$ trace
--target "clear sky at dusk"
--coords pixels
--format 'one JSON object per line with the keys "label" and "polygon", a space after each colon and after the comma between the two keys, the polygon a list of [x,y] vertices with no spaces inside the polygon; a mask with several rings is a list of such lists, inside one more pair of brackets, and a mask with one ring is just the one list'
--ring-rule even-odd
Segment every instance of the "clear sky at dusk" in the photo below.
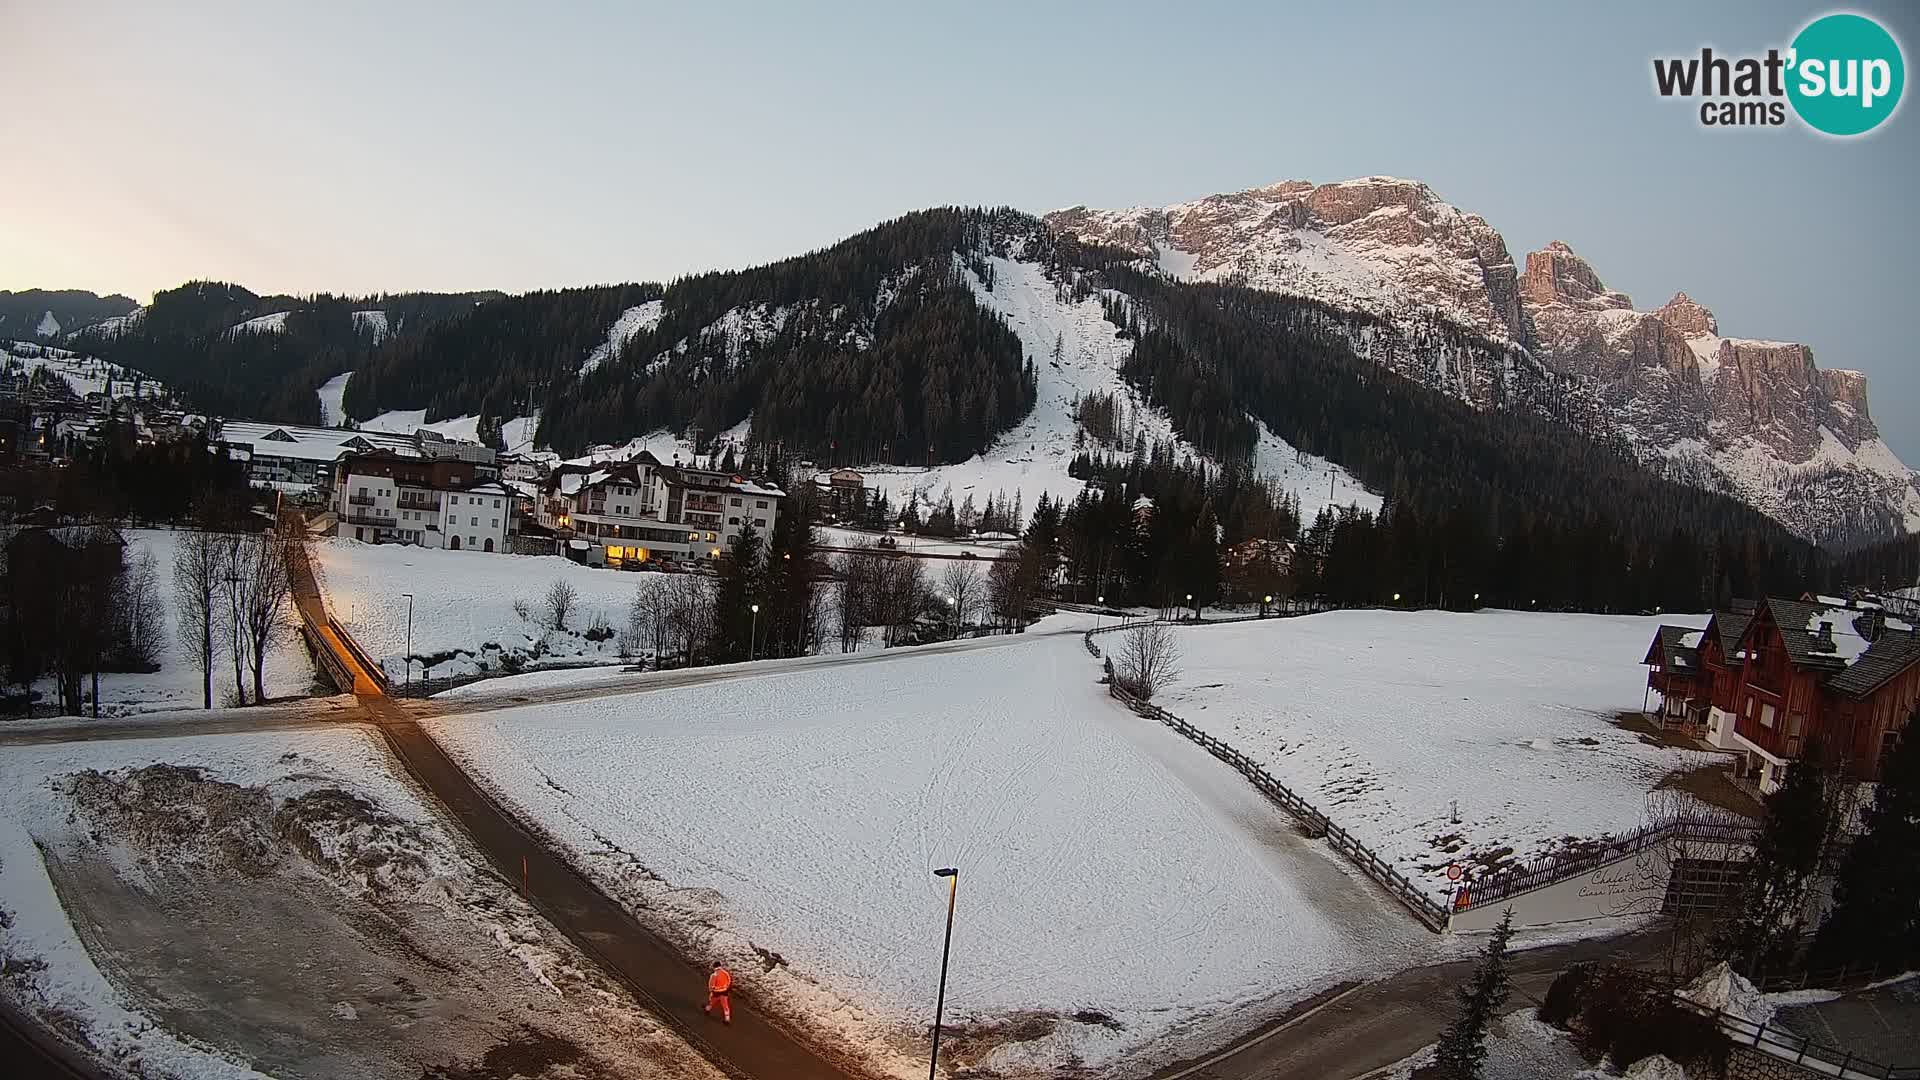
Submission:
{"label": "clear sky at dusk", "polygon": [[[909,210],[950,203],[1052,207],[1160,204],[1291,178],[1323,181],[1380,173],[1418,178],[1499,228],[1516,256],[1562,238],[1644,309],[1682,289],[1717,312],[1725,334],[1807,341],[1822,366],[1866,370],[1875,419],[1905,461],[1920,464],[1920,377],[1913,344],[1914,283],[1920,279],[1920,115],[1910,101],[1875,135],[1845,143],[1801,129],[1703,130],[1691,105],[1654,96],[1649,58],[1785,46],[1801,23],[1832,8],[1789,4],[1448,5],[1116,4],[873,4],[107,3],[12,0],[0,5],[0,288],[71,287],[136,296],[204,276],[284,292],[540,287],[661,278],[792,255]],[[1852,7],[1892,28],[1914,64],[1920,6],[1876,2]]]}

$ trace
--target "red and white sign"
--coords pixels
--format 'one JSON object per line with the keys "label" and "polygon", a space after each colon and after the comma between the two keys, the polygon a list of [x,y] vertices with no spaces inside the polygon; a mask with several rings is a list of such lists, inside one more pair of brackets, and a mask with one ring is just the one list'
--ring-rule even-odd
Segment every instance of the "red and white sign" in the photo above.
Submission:
{"label": "red and white sign", "polygon": [[1450,881],[1459,881],[1463,875],[1463,867],[1457,863],[1453,863],[1448,866],[1447,871],[1447,876]]}

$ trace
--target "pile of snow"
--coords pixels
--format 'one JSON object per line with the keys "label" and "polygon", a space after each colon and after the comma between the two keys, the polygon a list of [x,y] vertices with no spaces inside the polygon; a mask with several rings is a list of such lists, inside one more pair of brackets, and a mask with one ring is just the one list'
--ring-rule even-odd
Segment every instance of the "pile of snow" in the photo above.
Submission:
{"label": "pile of snow", "polygon": [[1745,978],[1732,970],[1729,964],[1724,961],[1709,969],[1684,988],[1675,992],[1677,996],[1706,1008],[1716,1010],[1757,1025],[1765,1025],[1772,1022],[1775,1006]]}
{"label": "pile of snow", "polygon": [[320,405],[322,426],[331,427],[344,427],[347,420],[343,404],[344,394],[348,383],[353,375],[353,371],[347,371],[324,382],[317,390]]}
{"label": "pile of snow", "polygon": [[607,360],[619,354],[634,337],[657,326],[663,314],[664,301],[652,300],[626,309],[609,328],[606,339],[594,347],[579,369],[579,375],[585,376]]}
{"label": "pile of snow", "polygon": [[1636,1062],[1628,1068],[1625,1074],[1627,1080],[1689,1080],[1688,1072],[1679,1064],[1666,1056],[1656,1054]]}
{"label": "pile of snow", "polygon": [[[124,530],[126,564],[131,571],[143,553],[153,553],[159,577],[158,594],[163,612],[158,671],[150,673],[103,673],[100,677],[100,716],[111,717],[159,711],[203,708],[205,699],[203,679],[191,640],[182,640],[173,585],[173,563],[182,533],[171,530]],[[266,660],[262,683],[269,698],[305,697],[315,690],[316,672],[299,635],[297,613],[290,598],[282,613],[289,630]],[[222,641],[216,640],[213,677],[214,704],[218,708],[234,690],[232,654]],[[35,686],[44,703],[58,702],[58,691],[51,677],[39,680]],[[250,696],[251,670],[243,678]],[[91,680],[85,690],[91,694]]]}
{"label": "pile of snow", "polygon": [[[314,563],[331,614],[344,625],[355,641],[397,681],[407,678],[409,604],[402,594],[411,593],[413,678],[454,677],[497,672],[519,665],[619,661],[617,638],[592,641],[584,635],[596,618],[621,628],[639,582],[653,575],[584,566],[558,556],[528,556],[371,544],[336,538],[313,544]],[[574,586],[577,605],[564,630],[552,627],[544,596],[556,579]],[[516,613],[515,603],[524,603],[529,617]],[[421,660],[435,661],[423,674]]]}
{"label": "pile of snow", "polygon": [[[499,1007],[504,1026],[564,1031],[621,1075],[638,1075],[628,1052],[674,1076],[713,1076],[693,1054],[615,989],[508,885],[479,867],[480,857],[396,769],[379,736],[363,728],[15,747],[0,761],[0,964],[10,973],[4,987],[29,1011],[77,1035],[130,1075],[186,1080],[259,1077],[240,1056],[345,1062],[326,1042],[340,1036],[338,1027],[265,1024],[271,1047],[248,1043],[260,1030],[206,1033],[230,1052],[217,1051],[167,1029],[142,1010],[141,994],[193,999],[150,956],[121,954],[108,933],[91,957],[49,876],[50,864],[71,888],[76,863],[106,861],[120,880],[152,899],[155,922],[167,925],[167,907],[183,894],[241,888],[264,900],[289,889],[339,891],[338,907],[368,920],[337,930],[350,950],[360,936],[398,932],[429,974],[404,993],[435,1001],[443,990],[427,980],[486,984],[467,993]],[[362,1001],[275,1002],[236,960],[235,1000],[218,1005],[249,1014],[279,1005],[374,1027],[372,1046],[384,1046],[422,1021],[381,982]],[[206,955],[227,956],[233,942],[188,945]],[[434,1044],[428,1052],[456,1059],[469,1048]],[[289,905],[261,903],[262,918],[275,918]],[[486,1023],[463,1022],[486,1047]],[[79,921],[100,914],[83,902],[73,908]],[[332,972],[333,986],[355,977]]]}
{"label": "pile of snow", "polygon": [[1026,635],[926,653],[904,649],[830,663],[822,657],[778,670],[716,673],[716,682],[560,705],[526,707],[426,722],[435,739],[524,819],[536,822],[604,889],[685,949],[729,962],[758,998],[904,1071],[921,1063],[948,890],[934,868],[960,867],[947,1022],[982,1034],[1019,1017],[1035,1018],[1034,1035],[971,1063],[984,1067],[1039,1061],[1096,1067],[1132,1050],[1171,1057],[1224,1033],[1195,1030],[1209,1016],[1251,1025],[1268,1009],[1350,977],[1375,977],[1433,949],[1434,939],[1319,845],[1299,839],[1279,811],[1203,752],[1123,710],[1104,694],[1077,634]]}
{"label": "pile of snow", "polygon": [[1627,832],[1644,824],[1646,795],[1667,773],[1716,760],[1711,755],[1652,745],[1610,722],[1615,713],[1641,708],[1646,676],[1638,664],[1660,619],[1489,611],[1475,613],[1355,611],[1177,631],[1181,676],[1156,703],[1242,751],[1437,898],[1448,894],[1447,865],[1458,861],[1476,877],[1486,864],[1547,854],[1569,839]]}
{"label": "pile of snow", "polygon": [[[1587,1080],[1589,1063],[1567,1034],[1539,1020],[1532,1007],[1528,1007],[1497,1019],[1490,1025],[1486,1044],[1488,1055],[1480,1074],[1481,1080]],[[1431,1064],[1435,1057],[1436,1045],[1430,1045],[1383,1071],[1371,1074],[1381,1080],[1409,1080],[1415,1069]],[[1596,1071],[1591,1074],[1595,1079],[1618,1080]]]}

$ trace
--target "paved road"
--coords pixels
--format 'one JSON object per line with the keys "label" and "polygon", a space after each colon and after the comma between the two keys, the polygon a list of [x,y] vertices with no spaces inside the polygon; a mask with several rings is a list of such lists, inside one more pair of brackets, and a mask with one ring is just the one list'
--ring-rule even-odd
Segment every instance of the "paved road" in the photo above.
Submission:
{"label": "paved road", "polygon": [[[1154,1075],[1156,1080],[1267,1080],[1290,1077],[1348,1080],[1384,1069],[1434,1042],[1455,1016],[1454,990],[1473,968],[1472,959],[1414,969],[1356,988],[1318,1007],[1252,1034],[1238,1045],[1210,1059],[1170,1067]],[[1512,960],[1514,995],[1510,1008],[1530,1001],[1537,1004],[1558,974],[1580,960],[1611,958],[1629,961],[1651,959],[1657,951],[1658,933],[1645,933],[1629,937],[1587,941],[1520,952]]]}

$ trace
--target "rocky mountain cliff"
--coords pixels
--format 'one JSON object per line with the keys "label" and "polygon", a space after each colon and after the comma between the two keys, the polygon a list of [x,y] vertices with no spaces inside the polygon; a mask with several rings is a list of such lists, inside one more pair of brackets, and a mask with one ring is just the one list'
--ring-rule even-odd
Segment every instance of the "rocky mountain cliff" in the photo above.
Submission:
{"label": "rocky mountain cliff", "polygon": [[[1636,311],[1628,295],[1608,289],[1592,267],[1563,242],[1529,254],[1520,270],[1499,233],[1482,217],[1448,204],[1420,181],[1372,177],[1321,185],[1295,180],[1163,208],[1104,210],[1075,207],[1046,215],[1049,226],[1080,238],[1133,252],[1174,279],[1233,282],[1356,309],[1400,323],[1439,317],[1500,344],[1516,346],[1566,381],[1569,398],[1593,403],[1582,415],[1598,436],[1623,438],[1644,461],[1696,484],[1729,492],[1811,538],[1826,541],[1865,539],[1899,530],[1920,531],[1920,480],[1881,440],[1869,414],[1864,374],[1818,368],[1806,344],[1723,337],[1714,314],[1681,293],[1656,311]],[[1483,408],[1495,403],[1441,380],[1423,379]],[[1392,363],[1400,373],[1422,379],[1418,369]]]}

